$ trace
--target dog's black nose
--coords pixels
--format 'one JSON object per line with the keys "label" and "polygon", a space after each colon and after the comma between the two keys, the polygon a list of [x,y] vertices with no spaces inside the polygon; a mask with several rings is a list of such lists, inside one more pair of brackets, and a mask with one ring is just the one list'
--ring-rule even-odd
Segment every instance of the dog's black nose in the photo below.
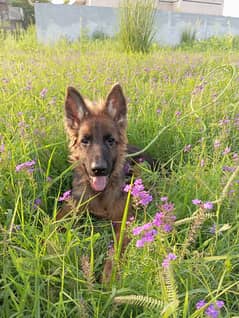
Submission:
{"label": "dog's black nose", "polygon": [[106,162],[102,161],[103,162],[93,162],[91,165],[91,169],[94,176],[103,176],[107,175],[107,166]]}

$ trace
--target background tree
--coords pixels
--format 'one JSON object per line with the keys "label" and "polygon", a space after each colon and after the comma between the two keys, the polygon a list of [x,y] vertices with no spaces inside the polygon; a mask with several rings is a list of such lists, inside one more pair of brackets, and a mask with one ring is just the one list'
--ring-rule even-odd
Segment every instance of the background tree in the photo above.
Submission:
{"label": "background tree", "polygon": [[[24,27],[27,28],[30,24],[34,24],[35,23],[34,6],[34,2],[36,1],[28,0],[9,0],[9,4],[12,6],[16,7],[20,7],[23,9],[24,13]],[[39,2],[45,2],[43,3],[50,2],[47,0],[42,0]]]}

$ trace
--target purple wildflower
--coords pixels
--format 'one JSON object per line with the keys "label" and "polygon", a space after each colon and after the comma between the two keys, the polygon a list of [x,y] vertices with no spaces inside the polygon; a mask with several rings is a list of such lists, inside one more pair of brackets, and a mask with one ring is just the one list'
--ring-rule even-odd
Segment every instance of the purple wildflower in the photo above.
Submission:
{"label": "purple wildflower", "polygon": [[133,235],[138,235],[142,232],[148,230],[152,228],[152,223],[147,223],[145,224],[137,227],[132,230]]}
{"label": "purple wildflower", "polygon": [[170,224],[165,224],[164,223],[163,228],[166,233],[168,233],[172,231],[172,225]]}
{"label": "purple wildflower", "polygon": [[177,257],[175,254],[171,253],[169,253],[164,259],[162,263],[162,265],[164,268],[168,268],[170,264],[170,262],[176,259]]}
{"label": "purple wildflower", "polygon": [[176,111],[175,115],[178,117],[180,116],[182,112],[180,111]]}
{"label": "purple wildflower", "polygon": [[142,204],[140,205],[147,206],[153,199],[153,198],[148,192],[144,190],[144,186],[141,179],[136,179],[133,185],[132,186],[128,185],[125,186],[123,190],[128,193],[131,189],[131,193],[133,197],[135,197],[137,205],[138,204]]}
{"label": "purple wildflower", "polygon": [[36,198],[34,201],[34,209],[36,209],[41,203],[42,202],[40,198]]}
{"label": "purple wildflower", "polygon": [[163,202],[164,202],[168,201],[168,197],[166,196],[162,197],[159,199]]}
{"label": "purple wildflower", "polygon": [[196,309],[198,310],[205,306],[206,304],[207,303],[203,300],[201,300],[197,302],[196,305]]}
{"label": "purple wildflower", "polygon": [[[165,196],[165,203],[158,207],[161,209],[156,213],[154,218],[152,222],[147,223],[137,227],[133,229],[132,233],[136,236],[137,235],[141,235],[141,237],[136,243],[136,247],[142,247],[146,244],[145,243],[154,241],[155,237],[160,230],[167,233],[171,231],[172,231],[173,225],[176,219],[176,215],[172,215],[172,211],[174,210],[174,204],[171,203],[166,201],[167,198]],[[141,181],[137,184],[141,186]]]}
{"label": "purple wildflower", "polygon": [[234,153],[232,157],[232,160],[236,162],[238,161],[239,157],[238,153]]}
{"label": "purple wildflower", "polygon": [[161,206],[162,210],[165,212],[172,212],[174,209],[174,204],[169,202],[170,203],[167,202]]}
{"label": "purple wildflower", "polygon": [[225,155],[230,153],[231,149],[231,148],[227,146],[223,152],[222,154]]}
{"label": "purple wildflower", "polygon": [[234,172],[235,171],[235,167],[225,166],[223,166],[222,170],[226,172]]}
{"label": "purple wildflower", "polygon": [[0,153],[3,153],[5,148],[5,146],[3,142],[2,142],[0,146]]}
{"label": "purple wildflower", "polygon": [[139,248],[144,247],[145,243],[144,239],[143,238],[141,239],[136,241],[136,247]]}
{"label": "purple wildflower", "polygon": [[48,90],[47,88],[43,88],[41,92],[40,91],[40,96],[41,98],[45,98],[46,94],[47,94]]}
{"label": "purple wildflower", "polygon": [[220,120],[219,123],[220,126],[227,124],[231,123],[230,122],[230,119],[222,119],[224,120]]}
{"label": "purple wildflower", "polygon": [[218,311],[212,303],[211,306],[210,304],[206,310],[205,311],[205,315],[206,313],[207,317],[213,318],[217,318],[219,314],[219,309]]}
{"label": "purple wildflower", "polygon": [[186,153],[186,152],[190,152],[192,147],[189,143],[187,146],[186,144],[183,151]]}
{"label": "purple wildflower", "polygon": [[203,202],[201,200],[197,199],[193,199],[192,202],[194,205],[199,205]]}
{"label": "purple wildflower", "polygon": [[204,167],[205,165],[205,160],[203,159],[201,159],[200,163],[200,167]]}
{"label": "purple wildflower", "polygon": [[35,160],[31,160],[33,161],[28,161],[17,165],[15,170],[17,171],[15,172],[18,172],[24,169],[26,169],[30,172],[32,172],[33,167],[36,163]]}
{"label": "purple wildflower", "polygon": [[169,253],[167,257],[170,261],[173,260],[174,260],[178,257],[173,253]]}
{"label": "purple wildflower", "polygon": [[139,200],[140,198],[139,202],[141,205],[146,206],[153,200],[153,198],[147,191],[143,191],[139,193]]}
{"label": "purple wildflower", "polygon": [[224,301],[218,300],[216,301],[216,305],[220,310],[224,305]]}
{"label": "purple wildflower", "polygon": [[133,186],[131,190],[131,194],[136,197],[139,196],[140,192],[143,191],[144,191],[144,187],[142,183],[142,181],[143,180],[139,179],[135,181]]}
{"label": "purple wildflower", "polygon": [[220,141],[216,139],[214,142],[214,147],[215,149],[220,147]]}
{"label": "purple wildflower", "polygon": [[130,216],[126,222],[127,226],[128,225],[132,224],[135,220],[135,218],[136,217],[132,216],[131,217]]}
{"label": "purple wildflower", "polygon": [[213,203],[211,202],[206,202],[203,204],[203,208],[206,209],[210,210],[213,209]]}
{"label": "purple wildflower", "polygon": [[160,206],[159,205],[160,210],[156,213],[153,221],[153,225],[157,227],[162,229],[163,231],[167,233],[172,231],[173,226],[172,226],[176,219],[176,216],[172,214],[172,213],[174,209],[174,204],[169,202],[167,202]]}
{"label": "purple wildflower", "polygon": [[154,226],[159,227],[163,225],[163,222],[164,216],[163,212],[159,212],[157,213],[156,213],[153,221],[153,225],[156,225]]}
{"label": "purple wildflower", "polygon": [[131,190],[131,186],[128,184],[126,184],[123,189],[124,192],[129,192]]}
{"label": "purple wildflower", "polygon": [[[224,306],[224,302],[220,300],[217,300],[215,304],[211,304],[205,309],[205,313],[208,318],[217,318],[220,312],[220,309]],[[196,309],[198,310],[207,305],[207,304],[204,300],[200,300],[196,305]]]}
{"label": "purple wildflower", "polygon": [[71,192],[73,191],[69,190],[65,192],[64,192],[62,196],[60,197],[59,197],[58,201],[64,201],[68,200],[71,196]]}
{"label": "purple wildflower", "polygon": [[137,240],[136,245],[137,249],[138,248],[144,247],[145,244],[149,242],[153,242],[155,238],[155,236],[157,233],[158,232],[154,229],[153,229],[149,231],[144,234],[141,238],[142,239]]}
{"label": "purple wildflower", "polygon": [[200,200],[198,199],[193,199],[192,202],[193,204],[202,207],[200,208],[211,210],[213,207],[213,203],[208,201],[204,203]]}
{"label": "purple wildflower", "polygon": [[157,109],[156,113],[157,111],[157,114],[161,114],[161,109]]}
{"label": "purple wildflower", "polygon": [[210,227],[210,232],[211,234],[215,234],[216,232],[216,224],[213,224],[211,228]]}

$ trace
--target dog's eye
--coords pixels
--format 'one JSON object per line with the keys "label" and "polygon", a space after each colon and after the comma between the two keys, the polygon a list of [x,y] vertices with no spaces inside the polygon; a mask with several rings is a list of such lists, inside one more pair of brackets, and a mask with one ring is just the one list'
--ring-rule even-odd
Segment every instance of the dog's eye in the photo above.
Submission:
{"label": "dog's eye", "polygon": [[81,140],[81,144],[85,145],[83,146],[89,145],[90,141],[90,136],[84,136]]}
{"label": "dog's eye", "polygon": [[115,139],[110,135],[108,136],[106,136],[105,139],[107,143],[111,146],[115,143]]}

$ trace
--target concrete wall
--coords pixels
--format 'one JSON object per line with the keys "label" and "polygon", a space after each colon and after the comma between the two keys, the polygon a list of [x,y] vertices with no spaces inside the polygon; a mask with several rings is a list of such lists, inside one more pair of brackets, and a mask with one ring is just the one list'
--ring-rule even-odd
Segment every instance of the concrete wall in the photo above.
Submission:
{"label": "concrete wall", "polygon": [[[212,15],[223,15],[224,0],[155,0],[155,3],[158,9],[166,11],[173,11],[187,13],[205,14]],[[76,0],[79,4],[84,5],[102,7],[100,6],[107,7],[119,7],[121,0]]]}
{"label": "concrete wall", "polygon": [[[80,6],[60,5],[56,5],[44,3],[37,3],[35,6],[35,11],[37,34],[38,42],[47,43],[54,43],[64,36],[70,40],[78,39],[83,32],[87,32],[90,37],[96,31],[101,31],[110,36],[114,35],[118,30],[118,9],[106,7]],[[218,36],[228,34],[239,35],[239,19],[219,16],[200,15],[183,13],[159,11],[157,11],[155,27],[156,31],[155,40],[163,45],[175,45],[179,43],[181,34],[186,28],[197,29],[197,38],[202,39],[210,37],[214,35]]]}

